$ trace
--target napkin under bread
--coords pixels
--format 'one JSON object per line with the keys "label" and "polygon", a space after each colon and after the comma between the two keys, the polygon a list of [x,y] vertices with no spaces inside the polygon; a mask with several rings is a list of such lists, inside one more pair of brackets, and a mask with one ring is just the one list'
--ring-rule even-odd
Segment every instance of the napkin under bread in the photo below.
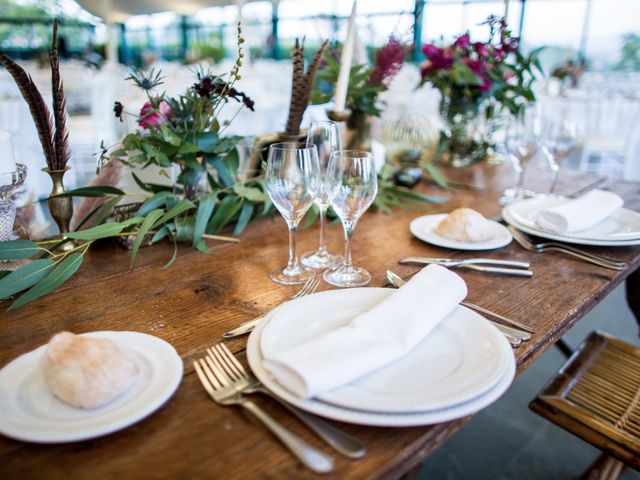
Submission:
{"label": "napkin under bread", "polygon": [[466,284],[457,274],[439,265],[428,265],[403,286],[366,312],[356,317],[348,324],[289,349],[265,355],[264,367],[271,372],[280,384],[302,398],[310,398],[349,383],[400,358],[412,349],[450,313],[454,310],[467,294]]}
{"label": "napkin under bread", "polygon": [[543,209],[537,214],[535,219],[537,224],[544,229],[557,233],[581,231],[590,228],[608,217],[624,205],[623,199],[615,193],[595,189],[575,199],[560,205]]}

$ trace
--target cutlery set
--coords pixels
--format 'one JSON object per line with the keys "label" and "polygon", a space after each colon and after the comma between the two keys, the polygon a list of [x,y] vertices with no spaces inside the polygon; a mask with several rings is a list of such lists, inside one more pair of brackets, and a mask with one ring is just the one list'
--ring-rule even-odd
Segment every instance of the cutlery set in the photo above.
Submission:
{"label": "cutlery set", "polygon": [[[247,395],[258,393],[268,396],[279,403],[337,452],[348,458],[355,459],[362,458],[366,453],[366,447],[355,438],[312,414],[296,408],[273,394],[246,368],[238,361],[226,345],[221,343],[207,349],[207,356],[194,362],[194,368],[201,383],[211,398],[220,405],[237,405],[249,411],[265,425],[303,464],[316,473],[328,473],[333,470],[334,462],[333,458],[312,446],[280,424],[249,399]],[[487,273],[527,277],[532,277],[533,273],[528,262],[482,258],[457,259],[421,257],[409,257],[399,260],[400,264],[426,265],[435,264],[450,268],[463,268]],[[512,226],[507,226],[516,242],[525,249],[534,253],[559,252],[611,270],[621,270],[627,267],[625,263],[557,242],[535,243],[531,237]],[[461,301],[461,305],[484,315],[505,337],[514,348],[529,340],[535,331],[530,327],[468,301]],[[250,333],[264,317],[259,317],[243,323],[236,328],[223,334],[223,338],[232,338]],[[319,280],[314,277],[309,279],[291,299],[299,298],[315,293],[319,286]],[[403,278],[387,269],[387,281],[398,289],[407,282]]]}

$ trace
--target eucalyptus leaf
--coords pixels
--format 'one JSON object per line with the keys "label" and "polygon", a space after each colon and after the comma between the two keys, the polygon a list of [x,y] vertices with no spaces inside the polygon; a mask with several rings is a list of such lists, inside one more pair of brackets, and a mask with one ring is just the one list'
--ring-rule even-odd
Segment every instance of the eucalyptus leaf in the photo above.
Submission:
{"label": "eucalyptus leaf", "polygon": [[220,157],[211,155],[206,155],[207,162],[214,166],[218,174],[218,177],[223,188],[224,187],[232,186],[235,182],[234,176],[232,175],[223,161]]}
{"label": "eucalyptus leaf", "polygon": [[54,267],[54,262],[49,259],[40,259],[30,262],[0,279],[0,299],[5,299],[23,290],[32,286],[44,278]]}
{"label": "eucalyptus leaf", "polygon": [[244,198],[254,203],[258,203],[265,202],[269,198],[267,193],[264,192],[258,188],[254,187],[249,187],[239,184],[235,184],[233,187],[234,192],[239,196]]}
{"label": "eucalyptus leaf", "polygon": [[217,193],[213,193],[201,198],[197,213],[193,236],[193,246],[197,247],[198,242],[202,239],[202,236],[205,232],[206,227],[214,210],[217,199]]}
{"label": "eucalyptus leaf", "polygon": [[172,192],[163,191],[155,194],[144,202],[138,210],[136,214],[140,216],[144,216],[153,210],[164,204],[167,198],[173,196]]}
{"label": "eucalyptus leaf", "polygon": [[0,261],[6,260],[25,259],[31,257],[43,249],[33,242],[28,240],[18,239],[19,240],[5,241],[0,242]]}
{"label": "eucalyptus leaf", "polygon": [[53,291],[73,275],[79,268],[83,260],[83,255],[79,253],[74,253],[69,255],[63,260],[49,273],[29,290],[15,301],[7,310],[12,310],[24,305],[36,299]]}
{"label": "eucalyptus leaf", "polygon": [[180,214],[191,209],[195,208],[195,205],[189,200],[184,199],[180,201],[168,211],[158,220],[157,220],[153,226],[156,227],[165,223]]}
{"label": "eucalyptus leaf", "polygon": [[199,150],[205,153],[214,153],[216,147],[219,141],[219,137],[217,133],[213,132],[204,132],[197,135],[196,144]]}
{"label": "eucalyptus leaf", "polygon": [[67,192],[57,195],[50,196],[49,198],[68,197],[101,197],[107,195],[124,195],[125,192],[115,187],[106,185],[97,185],[95,186],[83,187],[67,191]]}
{"label": "eucalyptus leaf", "polygon": [[252,217],[255,208],[253,203],[245,201],[243,202],[239,217],[233,231],[233,235],[236,236],[240,235],[244,230],[250,221]]}
{"label": "eucalyptus leaf", "polygon": [[207,233],[216,233],[224,227],[233,217],[241,207],[242,203],[242,199],[233,195],[226,195],[216,210],[206,229]]}
{"label": "eucalyptus leaf", "polygon": [[174,249],[174,250],[173,254],[171,258],[161,269],[165,269],[169,267],[173,264],[177,257],[178,249],[177,243],[175,238],[172,234],[170,237],[173,243]]}
{"label": "eucalyptus leaf", "polygon": [[120,222],[112,222],[100,225],[98,225],[88,229],[80,231],[66,233],[65,237],[73,239],[91,241],[112,236],[118,234],[125,228],[132,225],[140,223],[144,220],[144,217],[133,217],[133,218]]}
{"label": "eucalyptus leaf", "polygon": [[163,215],[164,211],[163,209],[155,209],[148,213],[140,226],[139,230],[133,244],[131,252],[131,267],[133,267],[138,250],[144,239],[154,223]]}
{"label": "eucalyptus leaf", "polygon": [[162,191],[167,191],[171,192],[172,188],[171,186],[144,182],[133,172],[131,172],[133,178],[135,182],[142,190],[147,191],[152,193],[156,193]]}

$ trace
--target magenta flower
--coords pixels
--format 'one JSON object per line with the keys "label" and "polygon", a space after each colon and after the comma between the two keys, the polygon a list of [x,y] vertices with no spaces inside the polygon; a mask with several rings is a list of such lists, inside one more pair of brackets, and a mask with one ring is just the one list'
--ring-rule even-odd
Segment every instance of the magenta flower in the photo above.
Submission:
{"label": "magenta flower", "polygon": [[386,85],[392,77],[398,73],[411,49],[411,47],[403,44],[394,36],[390,36],[386,45],[377,51],[374,69],[370,76],[369,83],[373,85]]}
{"label": "magenta flower", "polygon": [[489,53],[488,47],[485,43],[481,42],[474,42],[472,45],[477,54],[481,57],[487,57]]}
{"label": "magenta flower", "polygon": [[470,36],[467,32],[467,34],[462,35],[455,40],[454,42],[454,46],[461,49],[465,49],[469,47],[471,44],[470,40]]}
{"label": "magenta flower", "polygon": [[167,122],[168,118],[172,113],[170,106],[164,101],[160,101],[158,105],[153,105],[152,102],[148,101],[143,106],[140,112],[138,122],[140,126],[146,129],[157,127]]}
{"label": "magenta flower", "polygon": [[424,44],[422,48],[422,53],[428,58],[441,54],[441,49],[436,46],[433,44]]}
{"label": "magenta flower", "polygon": [[486,93],[491,89],[492,85],[491,81],[486,74],[486,71],[491,68],[490,65],[487,65],[480,61],[474,60],[470,60],[466,59],[465,62],[469,67],[479,78],[483,82],[477,87],[482,93]]}

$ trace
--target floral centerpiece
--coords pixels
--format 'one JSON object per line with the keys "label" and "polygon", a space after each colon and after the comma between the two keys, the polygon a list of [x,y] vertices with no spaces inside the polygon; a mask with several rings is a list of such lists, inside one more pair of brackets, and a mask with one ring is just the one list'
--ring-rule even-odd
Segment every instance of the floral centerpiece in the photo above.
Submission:
{"label": "floral centerpiece", "polygon": [[459,36],[452,44],[440,47],[433,44],[426,44],[421,48],[426,59],[421,65],[422,84],[429,83],[439,90],[442,95],[440,109],[445,126],[441,132],[438,154],[443,162],[461,166],[486,159],[492,145],[489,126],[480,124],[479,120],[489,120],[495,116],[497,106],[517,116],[525,104],[536,101],[531,85],[535,78],[534,69],[542,71],[537,59],[537,50],[525,56],[520,50],[519,38],[512,35],[504,18],[490,16],[485,23],[489,29],[489,38],[485,41],[473,41],[468,33]]}
{"label": "floral centerpiece", "polygon": [[[402,43],[394,36],[390,36],[387,43],[376,52],[374,65],[360,64],[351,67],[348,84],[346,106],[352,112],[347,121],[347,133],[345,143],[348,148],[355,149],[370,150],[370,135],[371,117],[378,117],[382,113],[381,104],[378,98],[379,94],[387,89],[392,79],[398,72],[411,51],[411,47]],[[321,82],[325,82],[325,89],[321,83],[312,95],[312,103],[319,104],[326,103],[331,100],[339,76],[340,66],[337,60],[336,51],[328,51],[325,57],[325,62],[317,77]]]}

